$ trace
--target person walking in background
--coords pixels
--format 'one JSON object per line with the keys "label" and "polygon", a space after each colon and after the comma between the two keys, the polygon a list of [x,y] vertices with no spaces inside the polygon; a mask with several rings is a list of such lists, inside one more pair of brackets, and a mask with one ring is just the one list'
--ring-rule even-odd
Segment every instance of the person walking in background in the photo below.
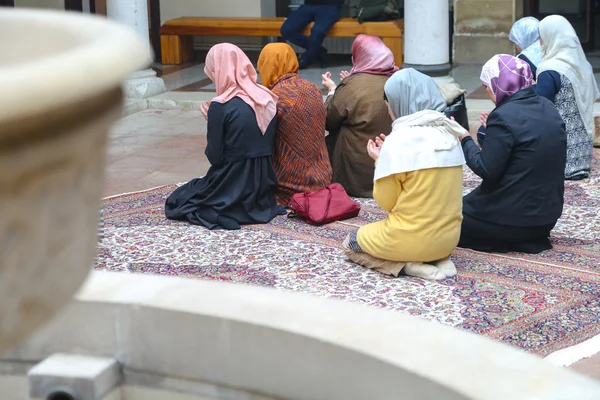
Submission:
{"label": "person walking in background", "polygon": [[262,83],[278,97],[277,127],[273,157],[273,164],[278,181],[277,200],[280,205],[287,206],[292,196],[297,193],[316,191],[330,185],[332,177],[332,170],[325,142],[325,130],[326,110],[320,89],[314,84],[298,76],[298,61],[292,47],[284,43],[272,43],[265,46],[258,59],[258,68]]}
{"label": "person walking in background", "polygon": [[[327,51],[322,45],[327,32],[341,17],[341,10],[344,0],[305,0],[304,4],[295,11],[290,14],[281,27],[281,35],[288,41],[295,45],[305,49],[305,51],[299,61],[299,69],[305,69],[315,61],[319,62],[322,68],[325,68],[327,63]],[[302,32],[311,22],[315,22],[309,37],[305,36]]]}

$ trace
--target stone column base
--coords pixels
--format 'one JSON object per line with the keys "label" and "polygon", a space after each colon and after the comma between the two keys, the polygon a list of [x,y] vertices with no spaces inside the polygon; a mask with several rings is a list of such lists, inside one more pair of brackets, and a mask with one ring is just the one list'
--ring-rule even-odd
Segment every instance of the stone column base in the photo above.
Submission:
{"label": "stone column base", "polygon": [[451,71],[452,67],[450,63],[441,64],[437,65],[432,65],[412,64],[404,63],[401,68],[413,68],[418,71],[423,73],[433,78],[444,77],[449,76]]}
{"label": "stone column base", "polygon": [[167,92],[167,88],[162,78],[156,76],[156,72],[151,69],[139,71],[130,76],[124,83],[123,86],[125,97],[131,99],[143,99]]}

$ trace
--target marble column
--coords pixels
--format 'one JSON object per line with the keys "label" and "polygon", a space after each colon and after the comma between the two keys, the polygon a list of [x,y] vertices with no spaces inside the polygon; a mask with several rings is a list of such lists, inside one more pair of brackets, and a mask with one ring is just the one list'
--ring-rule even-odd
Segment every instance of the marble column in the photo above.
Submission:
{"label": "marble column", "polygon": [[449,48],[449,0],[405,0],[405,7],[404,57],[403,68],[414,68],[440,81],[453,81],[449,74],[451,70]]}
{"label": "marble column", "polygon": [[[144,40],[147,46],[151,48],[149,35],[148,10],[147,0],[107,0],[107,14],[108,18],[125,25],[136,31]],[[143,99],[168,91],[162,78],[157,77],[156,73],[153,69],[149,68],[132,74],[124,83],[123,87],[126,98],[137,99]]]}

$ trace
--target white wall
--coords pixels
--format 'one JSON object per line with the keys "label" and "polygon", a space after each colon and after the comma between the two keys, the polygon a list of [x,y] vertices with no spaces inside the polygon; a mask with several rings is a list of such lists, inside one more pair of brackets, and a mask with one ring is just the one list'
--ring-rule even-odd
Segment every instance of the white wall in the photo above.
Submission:
{"label": "white wall", "polygon": [[163,23],[167,20],[184,16],[213,17],[251,17],[274,16],[275,12],[275,0],[175,0],[161,0],[160,4],[161,10],[161,19]]}
{"label": "white wall", "polygon": [[[211,17],[270,17],[275,16],[275,0],[162,0],[160,2],[162,23],[168,20],[184,16]],[[227,41],[241,46],[245,48],[261,48],[265,43],[267,39],[258,37],[196,37],[194,41],[194,47],[198,49],[203,48],[207,48],[217,43]]]}
{"label": "white wall", "polygon": [[23,7],[38,8],[55,9],[64,10],[64,0],[15,0],[15,7]]}

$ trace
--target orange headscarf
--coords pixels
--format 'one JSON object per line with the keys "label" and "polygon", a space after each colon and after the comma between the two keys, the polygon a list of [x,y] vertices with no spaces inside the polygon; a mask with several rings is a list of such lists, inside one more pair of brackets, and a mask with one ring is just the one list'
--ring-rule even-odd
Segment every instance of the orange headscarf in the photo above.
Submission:
{"label": "orange headscarf", "polygon": [[297,73],[299,69],[299,65],[297,57],[292,47],[285,43],[270,43],[264,47],[260,54],[257,65],[261,78],[262,84],[270,88],[281,76],[292,73]]}
{"label": "orange headscarf", "polygon": [[204,72],[215,84],[217,96],[211,100],[220,103],[224,103],[237,96],[250,106],[255,112],[258,125],[263,135],[277,112],[277,103],[278,97],[265,87],[257,83],[257,73],[249,59],[241,49],[231,43],[222,43],[212,47],[206,57]]}

